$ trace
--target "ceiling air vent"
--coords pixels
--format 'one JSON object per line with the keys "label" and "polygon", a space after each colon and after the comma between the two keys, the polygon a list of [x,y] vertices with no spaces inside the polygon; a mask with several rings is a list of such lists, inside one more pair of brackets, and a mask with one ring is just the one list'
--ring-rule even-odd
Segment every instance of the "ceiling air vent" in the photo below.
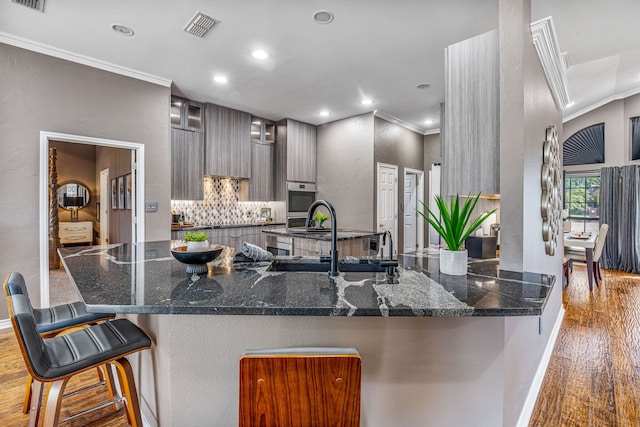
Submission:
{"label": "ceiling air vent", "polygon": [[44,0],[12,0],[13,3],[16,3],[43,12],[44,8]]}
{"label": "ceiling air vent", "polygon": [[214,25],[221,22],[210,17],[206,15],[201,12],[197,12],[191,20],[187,24],[184,28],[184,32],[185,31],[199,37],[203,37]]}

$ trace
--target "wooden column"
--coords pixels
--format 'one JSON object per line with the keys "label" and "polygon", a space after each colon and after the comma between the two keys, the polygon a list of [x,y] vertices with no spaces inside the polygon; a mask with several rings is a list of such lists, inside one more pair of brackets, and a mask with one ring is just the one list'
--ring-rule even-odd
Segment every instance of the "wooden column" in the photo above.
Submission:
{"label": "wooden column", "polygon": [[49,147],[49,154],[48,162],[49,180],[48,198],[49,206],[49,269],[58,269],[60,266],[60,260],[57,250],[60,246],[59,229],[58,204],[57,192],[58,188],[57,169],[56,165],[57,159],[57,152],[56,148]]}

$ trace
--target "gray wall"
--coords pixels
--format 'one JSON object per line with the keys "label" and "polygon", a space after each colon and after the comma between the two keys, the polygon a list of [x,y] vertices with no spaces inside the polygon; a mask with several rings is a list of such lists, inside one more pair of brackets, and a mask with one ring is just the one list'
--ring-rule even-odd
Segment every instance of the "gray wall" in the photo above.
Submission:
{"label": "gray wall", "polygon": [[[424,143],[424,156],[423,169],[425,173],[425,180],[424,184],[425,194],[425,203],[428,204],[430,183],[429,176],[429,172],[431,169],[433,163],[442,163],[441,146],[441,141],[442,133],[425,135],[423,139]],[[429,231],[431,226],[425,221],[424,225],[424,243],[425,247],[429,245]]]}
{"label": "gray wall", "polygon": [[575,133],[586,127],[605,122],[605,162],[601,164],[575,165],[563,167],[567,171],[578,171],[598,169],[610,166],[620,166],[640,163],[640,161],[631,161],[630,135],[630,118],[640,116],[640,94],[623,99],[611,102],[579,117],[564,123],[563,142]]}
{"label": "gray wall", "polygon": [[335,208],[339,228],[346,229],[375,230],[375,207],[372,203],[374,195],[374,180],[372,176],[374,168],[374,149],[373,145],[374,125],[373,114],[368,113],[356,116],[322,125],[317,127],[317,197],[331,202]]}
{"label": "gray wall", "polygon": [[[0,216],[0,234],[5,242],[11,242],[0,253],[0,271],[3,276],[10,271],[21,271],[25,276],[34,305],[39,307],[40,299],[39,252],[39,131],[48,131],[142,143],[146,145],[146,200],[158,201],[159,212],[146,215],[146,240],[161,240],[170,238],[170,180],[169,109],[170,89],[149,83],[95,69],[0,43],[0,125],[2,129],[0,145],[3,154],[0,158],[0,199],[4,203]],[[8,315],[5,304],[0,306],[0,319],[6,319]]]}
{"label": "gray wall", "polygon": [[[109,168],[109,188],[111,188],[111,179],[119,177],[131,173],[131,162],[132,150],[109,147],[96,147],[96,160],[97,164],[95,172],[98,183],[100,179],[100,171]],[[114,209],[109,205],[109,230],[108,243],[130,243],[132,239],[132,211],[128,209]],[[109,203],[111,198],[109,195]]]}
{"label": "gray wall", "polygon": [[[540,211],[542,150],[546,127],[554,124],[562,136],[561,112],[556,108],[540,63],[532,43],[529,25],[531,21],[531,0],[499,0],[500,63],[501,73],[500,96],[500,128],[501,250],[500,269],[537,272],[555,275],[556,283],[543,314],[540,318],[530,317],[506,318],[505,324],[504,381],[504,416],[503,425],[516,425],[519,416],[561,307],[562,251],[558,250],[555,256],[546,256],[542,239],[542,222]],[[538,333],[539,321],[543,332]]]}
{"label": "gray wall", "polygon": [[[397,242],[394,242],[394,248],[397,248],[397,253],[403,253],[404,244],[404,168],[409,168],[424,171],[424,136],[378,117],[374,117],[374,161],[373,178],[375,187],[377,180],[376,164],[379,162],[398,166],[398,183],[397,187],[398,201],[398,219]],[[373,210],[377,214],[377,188],[373,198]],[[425,194],[418,195],[418,200],[425,200]],[[425,178],[425,191],[428,189]],[[377,217],[373,220],[377,222]]]}

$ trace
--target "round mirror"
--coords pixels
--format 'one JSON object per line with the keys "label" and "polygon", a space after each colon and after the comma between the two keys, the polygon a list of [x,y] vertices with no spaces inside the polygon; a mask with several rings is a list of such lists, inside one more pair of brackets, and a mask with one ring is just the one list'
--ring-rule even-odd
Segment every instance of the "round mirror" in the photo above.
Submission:
{"label": "round mirror", "polygon": [[61,207],[67,209],[74,209],[72,208],[80,209],[84,207],[89,203],[90,197],[90,192],[84,185],[78,182],[67,182],[60,185],[57,192],[58,204]]}

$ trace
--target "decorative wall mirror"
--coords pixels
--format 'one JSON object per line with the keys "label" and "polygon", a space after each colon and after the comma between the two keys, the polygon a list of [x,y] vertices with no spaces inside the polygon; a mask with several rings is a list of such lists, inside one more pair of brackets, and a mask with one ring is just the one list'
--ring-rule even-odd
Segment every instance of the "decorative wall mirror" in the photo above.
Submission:
{"label": "decorative wall mirror", "polygon": [[62,208],[67,209],[71,211],[71,221],[78,221],[78,210],[83,208],[90,202],[90,193],[87,187],[81,183],[76,181],[67,181],[59,186],[57,193],[58,205]]}

